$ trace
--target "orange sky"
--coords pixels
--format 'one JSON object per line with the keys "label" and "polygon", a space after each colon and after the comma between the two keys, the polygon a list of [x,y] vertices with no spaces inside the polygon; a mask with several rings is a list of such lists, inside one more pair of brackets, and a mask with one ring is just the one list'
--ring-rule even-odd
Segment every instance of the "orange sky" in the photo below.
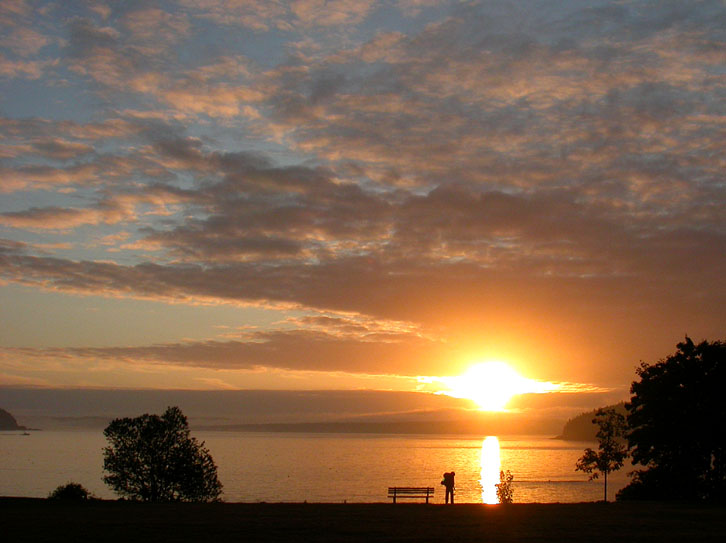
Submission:
{"label": "orange sky", "polygon": [[524,9],[510,2],[333,1],[323,6],[304,0],[289,2],[64,3],[15,0],[0,9],[0,385],[208,389],[344,389],[430,390],[421,379],[458,375],[477,362],[503,360],[528,379],[567,384],[568,390],[625,398],[637,365],[669,355],[687,333],[695,340],[720,338],[726,318],[726,215],[723,176],[724,106],[723,3],[574,2],[543,1]]}

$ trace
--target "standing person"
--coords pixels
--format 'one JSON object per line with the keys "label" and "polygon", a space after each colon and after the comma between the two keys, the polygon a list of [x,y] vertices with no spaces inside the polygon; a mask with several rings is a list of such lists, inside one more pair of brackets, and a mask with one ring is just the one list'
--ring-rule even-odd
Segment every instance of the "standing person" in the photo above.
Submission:
{"label": "standing person", "polygon": [[443,473],[443,478],[442,483],[445,487],[446,491],[445,496],[445,501],[447,505],[449,502],[449,497],[451,500],[451,504],[454,505],[454,498],[455,476],[455,472],[454,471],[450,472]]}

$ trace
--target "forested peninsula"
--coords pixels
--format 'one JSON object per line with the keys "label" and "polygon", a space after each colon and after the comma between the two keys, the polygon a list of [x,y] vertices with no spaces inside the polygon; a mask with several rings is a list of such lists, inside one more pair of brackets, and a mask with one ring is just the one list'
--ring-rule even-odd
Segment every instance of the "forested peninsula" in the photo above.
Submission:
{"label": "forested peninsula", "polygon": [[0,408],[0,431],[27,430],[29,429],[24,426],[18,425],[17,421],[14,416],[4,409]]}
{"label": "forested peninsula", "polygon": [[[561,434],[554,439],[559,439],[571,441],[595,441],[598,428],[593,422],[597,409],[575,416],[575,417],[566,421]],[[604,409],[612,408],[623,415],[627,415],[627,411],[625,407],[625,402],[621,402],[617,404],[604,407]]]}

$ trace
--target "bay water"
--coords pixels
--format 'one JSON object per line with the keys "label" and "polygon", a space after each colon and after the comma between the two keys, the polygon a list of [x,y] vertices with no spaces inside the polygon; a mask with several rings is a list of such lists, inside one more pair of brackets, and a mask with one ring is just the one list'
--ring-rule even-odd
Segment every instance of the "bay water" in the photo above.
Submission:
{"label": "bay water", "polygon": [[[434,503],[443,503],[444,489],[440,482],[445,471],[456,471],[456,501],[462,503],[496,503],[496,489],[500,470],[510,471],[513,476],[514,502],[519,503],[581,502],[603,500],[603,480],[589,481],[587,475],[575,471],[575,462],[592,443],[560,441],[541,436],[491,436],[484,438],[419,435],[192,432],[193,436],[205,443],[218,467],[218,475],[224,486],[223,500],[230,502],[357,502],[370,503],[387,501],[387,487],[392,486],[435,486]],[[18,432],[0,432],[0,496],[46,497],[55,487],[71,481],[80,483],[98,497],[112,499],[115,495],[102,481],[102,451],[106,443],[101,431],[38,431],[24,435]],[[628,462],[625,467],[609,477],[609,499],[627,483]]]}

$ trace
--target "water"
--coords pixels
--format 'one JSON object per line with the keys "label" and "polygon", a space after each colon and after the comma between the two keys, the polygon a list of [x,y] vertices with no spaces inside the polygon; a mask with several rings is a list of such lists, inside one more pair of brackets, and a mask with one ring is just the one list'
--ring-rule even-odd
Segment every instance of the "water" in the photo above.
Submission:
{"label": "water", "polygon": [[[445,436],[409,436],[341,434],[293,434],[194,432],[196,438],[205,441],[218,467],[218,475],[224,486],[223,500],[233,502],[386,502],[387,486],[435,486],[434,504],[444,501],[444,487],[439,484],[444,471],[456,471],[456,498],[458,502],[491,503],[496,501],[494,485],[498,480],[500,468],[514,474],[514,502],[576,502],[601,500],[603,496],[602,480],[589,482],[586,475],[574,471],[575,462],[589,443],[564,442],[542,437],[507,437],[480,439]],[[24,436],[17,433],[0,433],[0,495],[46,497],[56,486],[72,481],[81,484],[100,498],[116,497],[102,482],[102,449],[106,443],[101,431],[43,431]],[[609,477],[609,498],[627,483],[628,465]]]}

